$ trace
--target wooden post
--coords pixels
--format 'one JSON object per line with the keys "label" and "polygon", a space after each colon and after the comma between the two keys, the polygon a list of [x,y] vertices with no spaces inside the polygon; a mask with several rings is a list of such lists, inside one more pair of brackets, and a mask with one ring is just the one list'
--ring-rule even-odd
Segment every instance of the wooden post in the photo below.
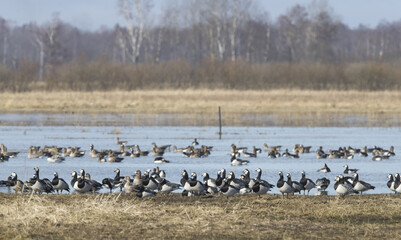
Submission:
{"label": "wooden post", "polygon": [[219,133],[219,139],[223,138],[222,137],[222,128],[221,113],[221,109],[220,105],[218,109],[219,119],[219,130],[218,135]]}

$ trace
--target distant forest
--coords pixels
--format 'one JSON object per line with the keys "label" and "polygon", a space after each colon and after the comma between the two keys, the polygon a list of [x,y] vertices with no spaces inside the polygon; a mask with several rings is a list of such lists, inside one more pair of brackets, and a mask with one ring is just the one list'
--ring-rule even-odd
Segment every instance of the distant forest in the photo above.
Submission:
{"label": "distant forest", "polygon": [[155,21],[151,13],[153,7],[150,0],[119,0],[116,9],[126,22],[111,29],[105,28],[94,31],[85,31],[63,22],[57,14],[50,16],[48,24],[38,25],[34,23],[18,26],[0,17],[0,91],[63,90],[94,91],[148,89],[202,88],[249,89],[271,89],[288,88],[297,89],[386,90],[401,89],[401,22],[384,22],[373,28],[361,25],[354,30],[342,22],[324,1],[307,6],[296,5],[273,21],[269,16],[268,11],[252,0],[202,0],[170,1],[163,10],[159,21]]}

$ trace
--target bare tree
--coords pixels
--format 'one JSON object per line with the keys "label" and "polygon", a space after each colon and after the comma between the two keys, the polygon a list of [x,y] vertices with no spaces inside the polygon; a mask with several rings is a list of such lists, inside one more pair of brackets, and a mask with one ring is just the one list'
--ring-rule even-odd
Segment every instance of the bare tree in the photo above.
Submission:
{"label": "bare tree", "polygon": [[2,56],[2,63],[5,67],[6,66],[7,60],[8,47],[9,31],[6,20],[2,18],[0,18],[0,35],[2,38],[2,49],[3,47]]}
{"label": "bare tree", "polygon": [[127,26],[128,40],[128,45],[130,57],[132,63],[137,63],[140,53],[141,46],[143,41],[144,29],[147,14],[151,8],[151,1],[149,0],[145,1],[141,0],[119,0],[119,9],[121,14],[124,18],[126,22]]}

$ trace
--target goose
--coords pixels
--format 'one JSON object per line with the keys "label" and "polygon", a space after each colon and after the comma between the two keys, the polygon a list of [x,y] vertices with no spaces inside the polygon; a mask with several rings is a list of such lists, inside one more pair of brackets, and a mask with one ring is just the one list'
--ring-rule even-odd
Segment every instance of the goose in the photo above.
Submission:
{"label": "goose", "polygon": [[266,181],[261,179],[262,172],[261,168],[257,168],[259,169],[256,169],[256,171],[258,174],[256,178],[256,182],[259,182],[269,187],[270,189],[274,187],[274,185],[269,183]]}
{"label": "goose", "polygon": [[295,193],[299,193],[300,194],[302,190],[304,190],[303,186],[298,182],[296,181],[292,181],[291,176],[288,172],[287,175],[287,182],[291,183],[292,185],[294,195]]}
{"label": "goose", "polygon": [[306,177],[305,171],[302,171],[301,173],[302,177],[300,181],[301,186],[302,185],[304,192],[304,196],[307,189],[308,192],[308,196],[309,195],[310,190],[316,187],[316,185],[311,179],[307,178]]}
{"label": "goose", "polygon": [[66,160],[65,159],[65,158],[58,155],[54,155],[52,156],[47,158],[47,161],[50,163],[60,163]]}
{"label": "goose", "polygon": [[119,154],[123,157],[132,155],[131,154],[131,153],[127,151],[125,151],[125,146],[124,145],[120,145],[120,153]]}
{"label": "goose", "polygon": [[161,149],[159,148],[153,147],[152,152],[153,150],[152,155],[153,156],[163,156],[165,151],[165,149]]}
{"label": "goose", "polygon": [[221,188],[220,189],[221,193],[226,196],[227,196],[227,198],[230,196],[232,196],[238,193],[239,193],[239,189],[236,187],[231,185],[227,179],[223,179],[223,184]]}
{"label": "goose", "polygon": [[330,168],[328,167],[326,163],[325,163],[323,168],[317,170],[317,172],[323,172],[324,173],[331,172]]}
{"label": "goose", "polygon": [[281,145],[275,146],[269,146],[265,143],[264,142],[265,151],[279,151],[281,147]]}
{"label": "goose", "polygon": [[103,185],[95,180],[91,179],[91,177],[89,173],[85,173],[85,177],[88,182],[89,180],[89,182],[92,186],[92,190],[93,192],[97,192],[103,188]]}
{"label": "goose", "polygon": [[262,182],[256,182],[252,188],[252,191],[260,196],[262,194],[266,194],[269,190],[270,192],[270,186],[266,184],[265,184]]}
{"label": "goose", "polygon": [[374,152],[372,152],[372,161],[381,161],[385,158],[384,157]]}
{"label": "goose", "polygon": [[85,155],[85,151],[81,151],[80,152],[79,147],[75,147],[71,149],[71,153],[70,153],[69,157],[73,158],[82,157]]}
{"label": "goose", "polygon": [[119,187],[122,183],[119,181],[116,182],[114,179],[110,178],[105,178],[103,179],[102,180],[102,185],[106,188],[110,190],[110,193],[112,193],[112,190],[117,187]]}
{"label": "goose", "polygon": [[244,157],[252,157],[256,158],[257,156],[257,151],[255,147],[255,145],[253,148],[253,152],[252,153],[244,151],[243,153]]}
{"label": "goose", "polygon": [[176,190],[180,189],[180,184],[172,183],[169,181],[165,179],[162,180],[162,181],[158,183],[158,191],[161,192],[165,193],[169,193]]}
{"label": "goose", "polygon": [[225,169],[222,169],[217,172],[216,184],[218,188],[219,188],[223,187],[224,183],[224,181],[223,181],[226,177],[225,173],[226,175]]}
{"label": "goose", "polygon": [[57,172],[54,172],[54,177],[52,181],[52,184],[54,188],[57,192],[58,195],[59,191],[62,193],[63,190],[70,192],[70,190],[69,186],[66,181],[62,178],[59,178]]}
{"label": "goose", "polygon": [[154,163],[159,164],[168,163],[171,162],[167,160],[163,157],[157,157],[154,159]]}
{"label": "goose", "polygon": [[16,173],[12,171],[11,178],[8,179],[9,186],[11,186],[15,193],[21,192],[21,194],[24,190],[24,183],[20,180],[18,178]]}
{"label": "goose", "polygon": [[120,191],[122,191],[123,186],[122,181],[123,181],[125,177],[121,176],[120,175],[120,169],[117,168],[113,171],[117,174],[116,175],[114,178],[114,185],[119,185],[120,187]]}
{"label": "goose", "polygon": [[124,188],[124,192],[126,193],[139,192],[141,187],[143,187],[143,185],[139,185],[131,184],[131,181],[130,176],[127,176],[123,179],[125,180],[124,183],[125,181]]}
{"label": "goose", "polygon": [[34,176],[31,182],[31,189],[36,193],[40,193],[44,192],[49,193],[54,192],[54,189],[49,179],[45,178],[44,179],[40,179],[39,174],[39,169],[40,168],[36,167],[34,168],[35,172]]}
{"label": "goose", "polygon": [[232,157],[231,158],[231,165],[234,166],[239,166],[248,164],[250,162],[247,160],[243,160],[238,158],[234,156]]}
{"label": "goose", "polygon": [[167,145],[157,146],[155,142],[152,143],[154,149],[155,148],[156,150],[160,150],[164,152],[165,151],[168,149],[169,150],[171,146],[172,145]]}
{"label": "goose", "polygon": [[103,157],[106,155],[107,155],[107,153],[102,151],[103,152],[100,152],[94,149],[94,145],[92,144],[90,144],[90,155],[92,158],[96,158]]}
{"label": "goose", "polygon": [[149,189],[150,190],[156,190],[158,187],[158,183],[155,179],[154,177],[150,176],[149,175],[150,171],[146,171],[144,174],[144,178],[142,178],[142,182],[145,188]]}
{"label": "goose", "polygon": [[176,152],[188,152],[186,151],[190,148],[189,147],[183,148],[177,148],[174,144],[173,149],[173,151]]}
{"label": "goose", "polygon": [[274,151],[270,151],[269,153],[268,151],[268,158],[277,158],[276,153]]}
{"label": "goose", "polygon": [[388,188],[395,193],[396,193],[395,182],[392,174],[388,174],[389,181],[387,183]]}
{"label": "goose", "polygon": [[299,156],[298,151],[295,151],[295,154],[292,154],[288,152],[288,149],[286,149],[284,153],[282,155],[283,157],[294,158],[299,158]]}
{"label": "goose", "polygon": [[71,185],[75,190],[76,192],[81,193],[86,193],[92,191],[92,186],[89,181],[86,180],[84,175],[79,178],[76,171],[73,171],[72,174],[73,180],[72,178]]}
{"label": "goose", "polygon": [[287,199],[289,193],[293,193],[294,191],[293,187],[292,186],[291,178],[290,177],[289,181],[284,181],[284,177],[282,172],[280,170],[279,175],[280,176],[276,186],[277,186],[278,190],[282,193],[284,199],[284,194],[287,194]]}
{"label": "goose", "polygon": [[375,189],[375,187],[370,184],[363,181],[359,180],[359,176],[358,173],[354,173],[353,187],[354,189],[362,194],[364,191],[371,190]]}
{"label": "goose", "polygon": [[116,137],[116,144],[119,145],[126,145],[127,143],[127,141],[120,141],[120,138],[118,137]]}
{"label": "goose", "polygon": [[316,186],[317,190],[321,191],[325,191],[329,185],[330,184],[330,180],[324,177],[324,178],[317,179],[316,182]]}
{"label": "goose", "polygon": [[248,192],[248,185],[245,181],[241,179],[235,178],[235,176],[234,172],[230,171],[228,174],[227,179],[230,185],[231,185],[239,189],[241,194],[244,193]]}
{"label": "goose", "polygon": [[3,156],[12,157],[10,158],[15,157],[20,153],[18,152],[8,152],[6,146],[3,144],[1,144],[1,153]]}
{"label": "goose", "polygon": [[183,170],[181,176],[182,174],[182,177],[180,181],[181,186],[184,187],[185,183],[189,180],[189,178],[188,174],[186,170]]}
{"label": "goose", "polygon": [[187,180],[184,186],[184,190],[185,190],[188,192],[192,192],[196,194],[200,194],[204,193],[205,189],[204,185],[199,181],[197,180],[197,176],[195,172],[194,172],[191,174],[192,178],[188,180]]}
{"label": "goose", "polygon": [[247,151],[247,147],[238,147],[234,144],[232,144],[231,147],[231,151],[234,152],[245,153],[243,152]]}
{"label": "goose", "polygon": [[200,144],[198,142],[196,137],[192,143],[192,147],[193,145],[194,147]]}
{"label": "goose", "polygon": [[390,146],[390,150],[383,150],[382,154],[385,156],[395,156],[394,150],[394,146]]}
{"label": "goose", "polygon": [[121,157],[117,157],[119,156],[113,154],[112,151],[109,151],[108,162],[121,162],[121,161],[125,159]]}
{"label": "goose", "polygon": [[148,156],[149,152],[150,151],[141,151],[139,145],[135,145],[137,151],[135,152],[139,153],[140,156]]}
{"label": "goose", "polygon": [[397,173],[395,174],[394,175],[395,180],[394,184],[395,192],[397,193],[401,193],[401,186],[400,175]]}
{"label": "goose", "polygon": [[368,155],[368,151],[366,145],[364,148],[360,150],[359,155],[359,156],[363,157],[367,157]]}
{"label": "goose", "polygon": [[347,181],[345,181],[344,177],[341,175],[340,175],[335,178],[336,183],[334,184],[334,188],[337,193],[342,197],[343,197],[346,195],[352,194],[353,193],[358,194],[359,192],[353,189],[353,188],[352,184]]}
{"label": "goose", "polygon": [[216,181],[215,179],[211,178],[210,178],[208,173],[205,172],[201,175],[204,177],[203,180],[204,184],[209,187],[217,188]]}
{"label": "goose", "polygon": [[343,166],[345,167],[344,174],[352,174],[357,172],[359,170],[357,169],[350,169],[348,165],[346,164]]}
{"label": "goose", "polygon": [[138,186],[138,190],[136,194],[137,197],[142,198],[152,197],[156,195],[156,191],[155,193],[154,191],[147,188],[143,186]]}
{"label": "goose", "polygon": [[329,150],[329,153],[328,158],[331,159],[336,159],[340,158],[340,155],[337,151]]}
{"label": "goose", "polygon": [[134,149],[132,148],[130,148],[130,154],[131,152],[130,157],[132,158],[136,158],[140,157],[140,153],[138,152],[134,152]]}
{"label": "goose", "polygon": [[258,180],[256,178],[252,178],[251,180],[250,175],[250,171],[248,169],[244,169],[243,172],[245,174],[244,176],[244,180],[248,185],[249,189],[252,189],[255,184]]}
{"label": "goose", "polygon": [[140,170],[137,170],[134,175],[133,185],[135,186],[139,186],[143,185],[143,180],[142,175]]}

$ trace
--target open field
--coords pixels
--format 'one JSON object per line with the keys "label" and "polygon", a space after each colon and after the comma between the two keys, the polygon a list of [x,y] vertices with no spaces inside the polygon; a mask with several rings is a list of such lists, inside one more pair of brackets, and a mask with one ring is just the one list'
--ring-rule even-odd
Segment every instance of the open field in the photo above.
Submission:
{"label": "open field", "polygon": [[[178,125],[217,125],[217,112],[218,106],[222,107],[224,125],[249,126],[267,125],[296,126],[347,126],[345,118],[356,117],[364,120],[360,126],[401,126],[401,92],[393,91],[364,92],[360,91],[319,91],[297,90],[248,91],[218,90],[143,90],[139,91],[84,92],[47,92],[1,93],[0,98],[1,103],[0,108],[1,113],[73,113],[88,114],[111,113],[130,113],[146,115],[142,120],[143,124],[149,123],[154,117],[150,114],[186,114],[185,120]],[[266,125],[266,121],[254,121],[258,118],[266,119],[266,115],[272,122]],[[141,121],[137,120],[136,125],[141,125]]]}
{"label": "open field", "polygon": [[379,238],[396,239],[401,238],[401,197],[393,195],[374,195],[352,196],[341,199],[337,196],[293,196],[288,199],[282,199],[281,196],[265,195],[260,198],[254,195],[232,197],[228,199],[222,196],[216,196],[209,198],[188,198],[175,194],[167,196],[158,196],[148,199],[139,199],[132,195],[120,194],[72,195],[26,195],[0,194],[0,239],[23,239],[30,238],[53,239],[125,239],[142,238],[229,239],[277,239],[303,239],[320,238],[329,239],[354,238],[375,239]]}
{"label": "open field", "polygon": [[364,114],[371,113],[390,113],[401,114],[401,92],[395,91],[364,92],[354,91],[325,91],[289,90],[253,91],[217,90],[140,90],[135,91],[87,92],[42,92],[4,93],[0,94],[0,111],[5,112],[45,112],[108,113],[215,113],[218,106],[222,106],[224,113],[234,114],[259,113],[305,113],[318,112]]}

